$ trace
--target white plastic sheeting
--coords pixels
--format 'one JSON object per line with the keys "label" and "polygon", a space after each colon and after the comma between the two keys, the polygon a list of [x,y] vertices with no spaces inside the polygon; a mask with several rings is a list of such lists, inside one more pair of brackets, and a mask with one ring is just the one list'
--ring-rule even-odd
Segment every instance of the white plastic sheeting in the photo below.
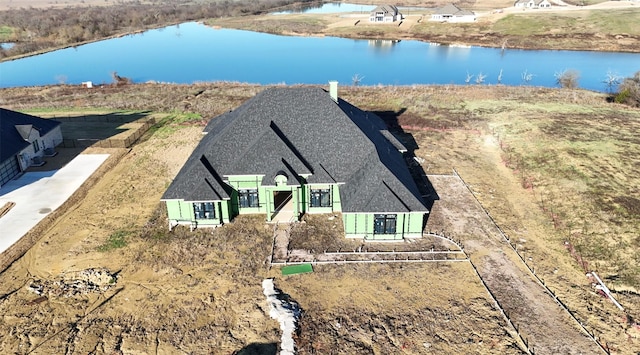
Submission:
{"label": "white plastic sheeting", "polygon": [[295,345],[293,335],[297,327],[297,323],[302,313],[298,304],[289,298],[289,296],[276,289],[274,284],[273,279],[264,279],[262,283],[263,291],[270,306],[270,310],[269,314],[271,318],[275,319],[280,323],[280,327],[282,331],[280,350],[280,355],[295,355]]}

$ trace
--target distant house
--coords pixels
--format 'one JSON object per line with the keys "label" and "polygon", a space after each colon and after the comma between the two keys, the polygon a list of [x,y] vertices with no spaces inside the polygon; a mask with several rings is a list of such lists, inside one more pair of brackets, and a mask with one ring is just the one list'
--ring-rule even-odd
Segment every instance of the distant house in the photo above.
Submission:
{"label": "distant house", "polygon": [[434,14],[432,14],[430,21],[451,22],[472,22],[476,21],[476,16],[474,12],[467,10],[463,10],[452,4],[448,4],[443,7],[436,10]]}
{"label": "distant house", "polygon": [[369,22],[394,22],[398,20],[402,20],[402,15],[399,11],[397,7],[393,5],[379,5],[375,9],[371,11]]}
{"label": "distant house", "polygon": [[330,88],[330,94],[318,87],[292,88],[268,88],[234,110],[211,120],[201,141],[161,198],[166,204],[170,228],[182,224],[192,228],[213,227],[230,222],[236,215],[251,214],[263,215],[266,222],[288,223],[299,220],[304,214],[341,213],[346,237],[361,238],[368,240],[392,240],[421,237],[425,215],[428,211],[403,157],[406,148],[388,131],[386,125],[378,116],[355,107],[337,96],[337,81]]}
{"label": "distant house", "polygon": [[544,8],[551,8],[551,3],[547,0],[518,0],[514,3],[514,7],[519,8],[527,8],[531,9]]}
{"label": "distant house", "polygon": [[60,127],[60,122],[53,120],[45,119],[5,109],[0,108],[0,187],[17,176],[31,165],[38,165],[42,164],[42,157],[52,152],[54,147],[62,142],[62,135]]}

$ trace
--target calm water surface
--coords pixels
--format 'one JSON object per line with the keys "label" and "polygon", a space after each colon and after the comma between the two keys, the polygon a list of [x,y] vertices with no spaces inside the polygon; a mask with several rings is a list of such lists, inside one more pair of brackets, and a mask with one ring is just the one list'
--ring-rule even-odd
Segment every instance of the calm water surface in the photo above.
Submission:
{"label": "calm water surface", "polygon": [[287,11],[277,12],[273,13],[274,15],[287,14],[297,13],[318,14],[337,13],[358,12],[365,12],[367,13],[373,10],[377,6],[373,5],[352,4],[348,3],[325,3],[323,4],[314,6],[312,5],[303,6],[299,9]]}
{"label": "calm water surface", "polygon": [[554,73],[567,69],[577,69],[581,74],[580,87],[603,92],[606,88],[603,82],[608,71],[627,77],[640,69],[640,54],[597,52],[502,50],[489,48],[441,46],[417,41],[400,42],[357,40],[328,37],[291,37],[228,29],[215,29],[196,23],[186,23],[143,33],[93,43],[8,62],[0,63],[0,87],[43,85],[61,83],[78,84],[83,81],[98,83],[110,83],[113,70],[138,82],[153,81],[179,83],[190,83],[206,81],[228,81],[267,84],[281,83],[292,84],[324,84],[329,80],[337,80],[342,84],[351,84],[355,74],[362,78],[361,85],[464,84],[468,74],[473,84],[478,74],[487,75],[483,84],[495,84],[502,69],[502,84],[523,85],[522,73],[532,74],[529,85],[553,87],[555,83]]}

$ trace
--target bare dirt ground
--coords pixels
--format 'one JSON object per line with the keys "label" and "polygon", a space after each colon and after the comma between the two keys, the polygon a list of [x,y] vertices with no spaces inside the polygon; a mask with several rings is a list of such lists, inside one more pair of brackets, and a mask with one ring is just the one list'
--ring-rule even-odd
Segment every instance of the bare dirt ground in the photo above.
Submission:
{"label": "bare dirt ground", "polygon": [[[100,107],[118,109],[149,109],[170,113],[98,179],[91,189],[47,229],[32,249],[0,275],[0,353],[177,353],[182,352],[227,354],[240,349],[273,349],[280,336],[277,323],[269,318],[259,282],[269,276],[305,310],[299,339],[300,353],[388,354],[456,353],[499,354],[522,353],[521,344],[468,263],[392,265],[324,265],[315,268],[315,273],[285,277],[267,266],[274,232],[259,218],[243,218],[222,228],[192,232],[180,227],[170,234],[158,200],[197,142],[206,120],[192,112],[211,117],[236,106],[264,87],[229,84],[200,84],[196,85],[137,85],[89,91],[69,86],[0,90],[1,104],[9,108]],[[404,143],[415,148],[426,174],[451,174],[454,166],[499,226],[517,243],[527,262],[582,323],[615,354],[636,354],[640,349],[640,299],[635,271],[636,216],[621,209],[614,214],[589,210],[591,194],[585,193],[592,171],[607,171],[607,178],[595,178],[600,196],[611,193],[635,196],[636,135],[640,111],[606,102],[604,94],[526,87],[355,87],[339,89],[341,97],[367,110],[388,114],[387,121],[413,128]],[[562,318],[562,310],[545,310],[534,295],[510,293],[512,284],[535,288],[523,264],[513,270],[518,280],[508,284],[491,268],[493,262],[523,263],[496,241],[483,246],[476,238],[479,234],[498,238],[492,226],[469,210],[469,219],[439,217],[437,203],[427,227],[448,229],[465,239],[475,265],[498,290],[508,289],[500,300],[537,354],[544,348],[566,350],[563,344],[580,344],[583,336],[567,321],[558,320],[567,329],[560,344],[535,331],[546,324],[543,318],[527,319],[527,312],[547,312]],[[576,256],[564,244],[574,227],[554,225],[554,219],[539,206],[539,193],[543,187],[561,197],[545,199],[545,208],[575,210],[575,215],[611,229],[615,248],[609,249],[598,229],[584,236],[585,245],[608,254],[582,253],[600,273],[626,310],[621,312],[593,288]],[[51,285],[77,276],[81,270],[106,268],[118,277],[107,289],[68,296],[56,289],[42,295],[33,292],[31,285]],[[508,154],[536,151],[549,159],[558,154],[560,161],[535,159],[541,170],[516,170],[508,163]],[[562,150],[541,150],[534,141],[549,149],[565,142],[579,155],[564,156]],[[569,161],[587,172],[579,176],[559,174]],[[537,172],[535,194],[522,183],[532,171]],[[451,208],[473,204],[465,194]],[[441,184],[442,197],[453,196]]]}
{"label": "bare dirt ground", "polygon": [[[33,353],[112,353],[170,353],[183,352],[227,354],[253,344],[273,344],[279,337],[276,323],[269,318],[266,304],[261,293],[260,280],[265,277],[276,277],[276,284],[300,303],[305,311],[299,342],[300,353],[391,353],[403,348],[406,353],[520,353],[503,319],[468,265],[326,266],[317,268],[314,274],[303,277],[282,278],[266,264],[271,244],[271,230],[257,218],[241,220],[220,230],[190,233],[181,228],[174,234],[167,233],[166,220],[158,213],[158,199],[200,138],[201,127],[183,126],[157,131],[130,151],[91,188],[90,192],[45,233],[36,245],[1,275],[0,310],[3,318],[0,341],[0,352]],[[107,270],[117,275],[108,288],[71,294],[55,287],[63,281],[79,283],[73,276],[87,269]],[[117,231],[129,232],[125,246],[109,248]],[[53,285],[42,295],[31,290],[42,284]]]}
{"label": "bare dirt ground", "polygon": [[598,345],[588,337],[568,313],[563,312],[552,298],[532,276],[493,223],[459,177],[455,175],[430,175],[429,179],[441,198],[435,203],[428,222],[428,228],[435,230],[445,230],[460,239],[482,279],[527,342],[529,347],[537,353],[548,354],[580,354],[595,353],[599,351]]}

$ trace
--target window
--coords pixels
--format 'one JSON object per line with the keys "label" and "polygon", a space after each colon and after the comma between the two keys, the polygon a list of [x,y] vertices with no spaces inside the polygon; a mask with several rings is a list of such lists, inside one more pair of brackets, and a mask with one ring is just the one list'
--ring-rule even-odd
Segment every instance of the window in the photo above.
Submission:
{"label": "window", "polygon": [[311,196],[310,207],[331,207],[331,198],[330,189],[311,189]]}
{"label": "window", "polygon": [[193,202],[195,219],[214,219],[215,217],[215,213],[214,204],[211,202],[205,202],[203,203],[194,203]]}
{"label": "window", "polygon": [[257,189],[245,189],[238,191],[239,197],[239,204],[241,208],[259,207],[258,193]]}
{"label": "window", "polygon": [[32,144],[33,144],[34,152],[38,152],[40,149],[39,144],[37,140],[38,139],[34,140]]}
{"label": "window", "polygon": [[396,234],[396,214],[376,214],[374,224],[374,234]]}

